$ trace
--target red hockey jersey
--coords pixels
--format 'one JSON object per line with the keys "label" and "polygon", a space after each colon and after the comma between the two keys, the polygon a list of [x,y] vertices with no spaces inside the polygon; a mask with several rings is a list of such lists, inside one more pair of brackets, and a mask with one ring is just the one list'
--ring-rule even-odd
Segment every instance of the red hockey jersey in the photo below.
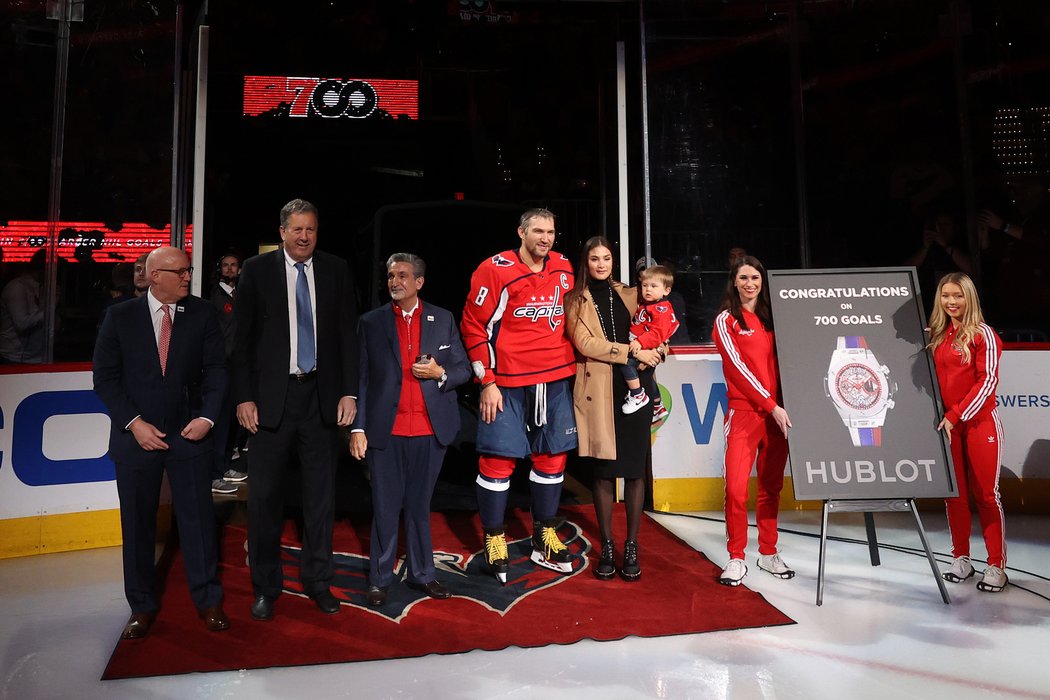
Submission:
{"label": "red hockey jersey", "polygon": [[950,324],[943,341],[934,351],[934,360],[945,416],[955,426],[961,421],[968,421],[996,408],[996,389],[999,378],[999,361],[1002,351],[1001,342],[992,328],[982,323],[979,331],[970,342],[971,361],[964,365],[962,354],[954,345],[956,329]]}
{"label": "red hockey jersey", "polygon": [[730,409],[771,412],[776,407],[779,378],[775,355],[774,334],[766,330],[758,316],[743,308],[742,313],[749,328],[745,330],[728,311],[722,311],[716,318],[713,333],[713,339],[722,358]]}
{"label": "red hockey jersey", "polygon": [[639,305],[630,327],[631,339],[637,339],[643,349],[654,349],[667,342],[678,329],[680,324],[677,320],[670,302],[666,298],[653,302],[642,301]]}
{"label": "red hockey jersey", "polygon": [[462,314],[461,335],[476,376],[483,374],[482,382],[495,381],[499,386],[516,387],[549,382],[572,376],[575,371],[574,351],[564,333],[564,296],[572,288],[574,276],[570,262],[560,253],[550,252],[540,272],[533,272],[521,259],[517,250],[503,252],[483,261],[472,276],[470,291]]}

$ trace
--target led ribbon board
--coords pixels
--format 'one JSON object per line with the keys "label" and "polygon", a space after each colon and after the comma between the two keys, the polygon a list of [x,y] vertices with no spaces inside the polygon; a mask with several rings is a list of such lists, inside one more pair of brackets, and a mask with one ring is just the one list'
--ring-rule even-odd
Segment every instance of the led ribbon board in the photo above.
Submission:
{"label": "led ribbon board", "polygon": [[[169,246],[171,239],[170,227],[155,228],[143,223],[123,223],[117,231],[100,222],[76,222],[57,222],[57,252],[60,257],[72,262],[78,261],[77,253],[78,249],[83,253],[90,251],[90,256],[97,262],[109,262],[132,261],[142,254],[161,246]],[[48,222],[44,221],[0,221],[0,245],[5,263],[28,262],[35,251],[47,245]],[[186,228],[184,248],[188,254],[192,252],[192,226]]]}
{"label": "led ribbon board", "polygon": [[277,76],[250,76],[244,76],[243,101],[243,114],[247,117],[323,118],[332,119],[418,119],[418,81],[363,78],[332,78]]}

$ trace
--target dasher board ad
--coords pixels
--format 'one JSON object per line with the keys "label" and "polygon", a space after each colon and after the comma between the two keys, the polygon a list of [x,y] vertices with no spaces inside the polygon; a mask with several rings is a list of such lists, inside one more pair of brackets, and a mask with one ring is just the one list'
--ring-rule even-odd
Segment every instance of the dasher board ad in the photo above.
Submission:
{"label": "dasher board ad", "polygon": [[932,358],[926,348],[925,321],[917,295],[918,288],[913,268],[881,268],[877,269],[769,271],[769,284],[784,405],[794,425],[789,431],[790,465],[796,500],[916,498],[939,498],[958,494],[948,448],[936,427],[939,421],[939,394]]}

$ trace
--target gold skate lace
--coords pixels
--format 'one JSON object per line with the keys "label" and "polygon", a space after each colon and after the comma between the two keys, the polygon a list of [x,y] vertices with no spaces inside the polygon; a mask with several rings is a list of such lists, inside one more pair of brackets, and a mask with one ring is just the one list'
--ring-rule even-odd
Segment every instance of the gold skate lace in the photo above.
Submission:
{"label": "gold skate lace", "polygon": [[560,540],[557,535],[555,527],[543,527],[541,534],[542,542],[545,548],[545,552],[548,560],[552,554],[567,550],[567,548]]}
{"label": "gold skate lace", "polygon": [[502,533],[494,535],[486,535],[485,540],[486,551],[489,562],[494,562],[502,560],[506,561],[509,557],[505,534]]}

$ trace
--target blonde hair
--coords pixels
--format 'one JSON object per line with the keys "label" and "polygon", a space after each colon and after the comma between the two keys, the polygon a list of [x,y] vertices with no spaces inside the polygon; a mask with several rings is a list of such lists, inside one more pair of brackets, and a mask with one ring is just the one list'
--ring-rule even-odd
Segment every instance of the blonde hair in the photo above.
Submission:
{"label": "blonde hair", "polygon": [[953,343],[962,355],[963,364],[969,364],[972,358],[970,346],[975,336],[981,332],[980,327],[984,320],[977,291],[973,282],[969,276],[961,272],[945,274],[938,284],[930,320],[930,330],[931,340],[928,347],[935,351],[944,341],[951,319],[944,311],[940,301],[943,288],[946,284],[956,284],[962,291],[966,307]]}
{"label": "blonde hair", "polygon": [[639,272],[639,280],[646,281],[652,279],[660,283],[670,290],[673,286],[674,277],[673,273],[668,267],[661,265],[653,265]]}

